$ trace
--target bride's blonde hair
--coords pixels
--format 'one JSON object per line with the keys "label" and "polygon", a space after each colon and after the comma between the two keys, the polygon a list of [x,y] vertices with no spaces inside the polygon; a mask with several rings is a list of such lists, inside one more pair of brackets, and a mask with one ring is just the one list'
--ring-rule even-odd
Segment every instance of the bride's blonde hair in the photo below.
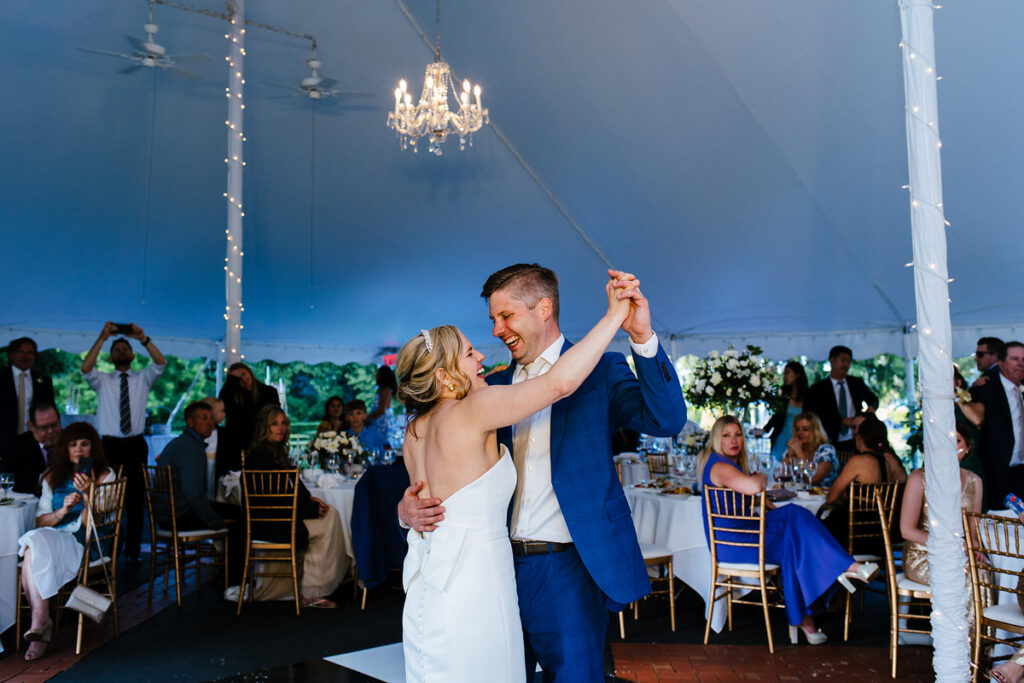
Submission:
{"label": "bride's blonde hair", "polygon": [[443,368],[456,384],[456,398],[461,399],[470,391],[471,379],[460,369],[459,362],[464,350],[459,329],[449,324],[419,333],[404,344],[398,354],[396,365],[399,386],[396,397],[405,405],[410,416],[409,427],[415,437],[414,424],[416,419],[428,413],[439,401],[443,388],[436,376],[437,369]]}

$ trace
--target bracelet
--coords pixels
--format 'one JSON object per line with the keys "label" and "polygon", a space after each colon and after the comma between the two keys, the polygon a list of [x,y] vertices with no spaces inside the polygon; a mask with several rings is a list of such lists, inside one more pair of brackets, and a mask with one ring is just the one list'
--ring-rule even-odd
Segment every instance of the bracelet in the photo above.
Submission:
{"label": "bracelet", "polygon": [[148,335],[142,343],[144,347],[148,346],[150,343],[151,339],[150,335],[149,337]]}

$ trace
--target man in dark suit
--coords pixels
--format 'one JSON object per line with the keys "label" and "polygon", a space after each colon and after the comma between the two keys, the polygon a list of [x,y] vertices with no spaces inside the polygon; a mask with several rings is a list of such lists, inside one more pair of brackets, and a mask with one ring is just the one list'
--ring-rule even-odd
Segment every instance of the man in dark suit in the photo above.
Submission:
{"label": "man in dark suit", "polygon": [[[498,429],[498,441],[509,448],[517,467],[518,483],[510,510],[510,531],[525,643],[527,680],[531,680],[538,661],[547,680],[586,681],[603,680],[604,646],[609,614],[649,593],[650,586],[627,501],[617,476],[611,452],[611,432],[621,427],[656,436],[675,436],[686,423],[686,409],[677,375],[651,326],[649,305],[632,274],[609,270],[614,286],[626,288],[631,298],[631,312],[621,327],[628,333],[636,372],[635,376],[621,353],[606,353],[576,392],[513,427]],[[537,264],[516,264],[490,275],[481,294],[487,299],[494,336],[503,340],[514,360],[508,369],[487,377],[490,384],[512,384],[545,372],[571,344],[559,330],[558,276]],[[429,531],[444,515],[437,499],[421,501],[414,496],[423,482],[408,488],[399,509],[400,517],[419,531]],[[548,439],[532,439],[539,433]]]}
{"label": "man in dark suit", "polygon": [[32,369],[37,356],[37,344],[32,338],[24,337],[10,342],[7,350],[11,366],[0,369],[0,448],[17,435],[26,433],[29,428],[29,409],[34,401],[54,403],[54,394],[51,378]]}
{"label": "man in dark suit", "polygon": [[972,402],[980,405],[983,409],[983,420],[980,430],[978,449],[985,471],[984,484],[988,493],[988,499],[992,505],[1000,505],[1007,493],[1012,492],[1022,495],[1024,491],[1024,406],[1022,402],[1020,389],[1024,376],[1024,343],[1013,341],[1006,344],[999,358],[998,375],[981,385],[971,388]]}
{"label": "man in dark suit", "polygon": [[59,412],[51,402],[36,399],[30,409],[29,431],[15,437],[9,442],[9,447],[0,458],[0,471],[14,475],[14,492],[37,494],[40,476],[47,467],[49,455],[62,431]]}
{"label": "man in dark suit", "polygon": [[803,411],[815,413],[819,418],[830,442],[836,446],[837,450],[853,450],[853,437],[854,418],[861,410],[874,411],[878,406],[878,398],[860,378],[848,375],[852,360],[852,351],[846,346],[838,345],[829,350],[830,375],[811,386],[805,398]]}
{"label": "man in dark suit", "polygon": [[982,337],[977,342],[975,355],[976,365],[981,374],[971,386],[980,386],[989,381],[997,378],[999,371],[999,358],[1004,352],[1005,343],[1000,339],[995,337]]}

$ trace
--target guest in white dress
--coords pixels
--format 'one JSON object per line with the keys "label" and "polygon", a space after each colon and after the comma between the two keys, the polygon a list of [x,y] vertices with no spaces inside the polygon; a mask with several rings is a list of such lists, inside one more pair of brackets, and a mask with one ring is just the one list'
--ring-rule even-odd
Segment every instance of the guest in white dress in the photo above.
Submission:
{"label": "guest in white dress", "polygon": [[99,435],[93,427],[83,421],[70,425],[64,430],[50,455],[48,468],[41,477],[42,491],[37,510],[36,527],[19,538],[19,553],[23,558],[22,585],[31,605],[31,627],[23,636],[30,643],[24,658],[32,661],[44,655],[52,636],[53,623],[49,615],[49,599],[58,593],[62,586],[76,577],[81,565],[88,512],[83,513],[83,497],[87,497],[93,482],[107,483],[115,478],[115,473],[107,465]]}
{"label": "guest in white dress", "polygon": [[613,279],[607,283],[608,312],[581,342],[565,352],[546,373],[513,385],[488,386],[484,378],[483,357],[453,325],[424,330],[404,345],[398,355],[399,395],[412,417],[406,431],[403,452],[411,481],[424,482],[419,497],[442,499],[446,518],[433,531],[411,531],[402,579],[407,593],[403,616],[403,640],[407,681],[525,681],[524,646],[512,552],[506,523],[509,502],[516,487],[516,469],[506,447],[499,450],[496,429],[517,423],[576,390],[601,359],[602,353],[630,312],[630,303],[637,289]]}

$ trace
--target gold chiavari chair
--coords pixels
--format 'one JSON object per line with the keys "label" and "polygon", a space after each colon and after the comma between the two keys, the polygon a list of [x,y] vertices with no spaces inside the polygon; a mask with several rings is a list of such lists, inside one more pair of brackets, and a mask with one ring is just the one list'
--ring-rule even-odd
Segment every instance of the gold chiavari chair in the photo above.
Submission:
{"label": "gold chiavari chair", "polygon": [[851,450],[846,449],[837,450],[836,457],[837,455],[837,460],[840,470],[848,463],[849,459],[853,456],[854,452]]}
{"label": "gold chiavari chair", "polygon": [[882,531],[885,549],[885,577],[887,582],[890,611],[890,642],[891,676],[896,679],[899,633],[931,635],[930,629],[914,628],[910,624],[917,622],[926,622],[930,624],[930,608],[931,596],[930,587],[910,580],[902,572],[897,573],[894,553],[890,530],[892,511],[886,508],[881,492],[875,492],[876,507]]}
{"label": "gold chiavari chair", "polygon": [[[164,570],[163,591],[168,591],[170,570],[174,570],[177,606],[181,607],[181,594],[182,572],[187,572],[189,564],[194,562],[196,570],[196,586],[200,583],[201,566],[203,558],[214,558],[215,566],[223,567],[226,589],[228,580],[228,529],[178,530],[172,470],[170,466],[144,466],[143,470],[146,486],[147,506],[150,524],[151,554],[148,599],[152,600],[156,568],[160,565]],[[169,515],[169,519],[154,514],[154,502]],[[215,542],[219,540],[223,544],[219,548]]]}
{"label": "gold chiavari chair", "polygon": [[669,475],[669,458],[668,454],[662,454],[648,453],[647,458],[651,478],[655,478],[658,475]]}
{"label": "gold chiavari chair", "polygon": [[[976,616],[972,660],[975,681],[980,668],[984,641],[1006,645],[1017,651],[1024,642],[1024,615],[1019,606],[1024,590],[1019,587],[1020,568],[1024,560],[1021,547],[1021,538],[1024,528],[1017,518],[976,513],[962,510],[964,533],[967,543],[972,592]],[[994,603],[985,607],[982,593],[991,591]],[[976,551],[981,551],[990,562],[983,567],[976,557]],[[1019,635],[1011,638],[999,637],[996,628]],[[1007,657],[993,657],[993,662]],[[1007,597],[1000,599],[1004,593]]]}
{"label": "gold chiavari chair", "polygon": [[[673,555],[663,547],[651,544],[647,544],[640,542],[640,547],[646,568],[657,568],[658,576],[651,578],[652,592],[644,598],[655,596],[667,596],[669,605],[671,631],[676,631],[675,606],[674,575]],[[625,630],[624,609],[618,613],[620,632],[620,638],[625,639]],[[634,620],[638,619],[639,601],[633,601],[632,606]],[[655,583],[664,585],[660,588],[655,588]]]}
{"label": "gold chiavari chair", "polygon": [[[240,614],[243,598],[247,594],[251,602],[254,590],[253,579],[257,576],[291,576],[293,584],[296,613],[300,614],[300,594],[298,576],[298,555],[296,545],[297,513],[298,481],[299,469],[282,470],[243,470],[241,478],[246,528],[245,564],[236,613]],[[287,530],[288,542],[261,541],[253,531],[254,522],[263,527],[274,525]],[[278,568],[282,562],[290,564],[290,574],[281,572]]]}
{"label": "gold chiavari chair", "polygon": [[[884,552],[883,526],[891,529],[892,519],[900,483],[890,482],[863,484],[855,482],[850,483],[848,505],[848,536],[847,551],[858,562],[874,562],[884,567],[884,559],[880,553]],[[848,640],[850,623],[852,618],[852,595],[846,592],[845,599],[844,622],[844,642]],[[879,520],[875,498],[877,493],[881,497],[886,518],[884,523]]]}
{"label": "gold chiavari chair", "polygon": [[[711,598],[709,602],[705,629],[704,644],[708,642],[715,605],[722,597],[726,600],[728,629],[732,631],[732,604],[758,605],[762,607],[770,653],[775,653],[768,607],[785,608],[778,583],[779,565],[765,562],[764,534],[765,522],[765,492],[749,496],[726,488],[707,486],[703,489],[708,525],[711,560]],[[719,561],[719,546],[752,548],[757,550],[757,563],[734,563]],[[761,597],[760,601],[733,597],[734,590],[746,591],[759,590]],[[757,579],[757,584],[738,582],[741,577]]]}

